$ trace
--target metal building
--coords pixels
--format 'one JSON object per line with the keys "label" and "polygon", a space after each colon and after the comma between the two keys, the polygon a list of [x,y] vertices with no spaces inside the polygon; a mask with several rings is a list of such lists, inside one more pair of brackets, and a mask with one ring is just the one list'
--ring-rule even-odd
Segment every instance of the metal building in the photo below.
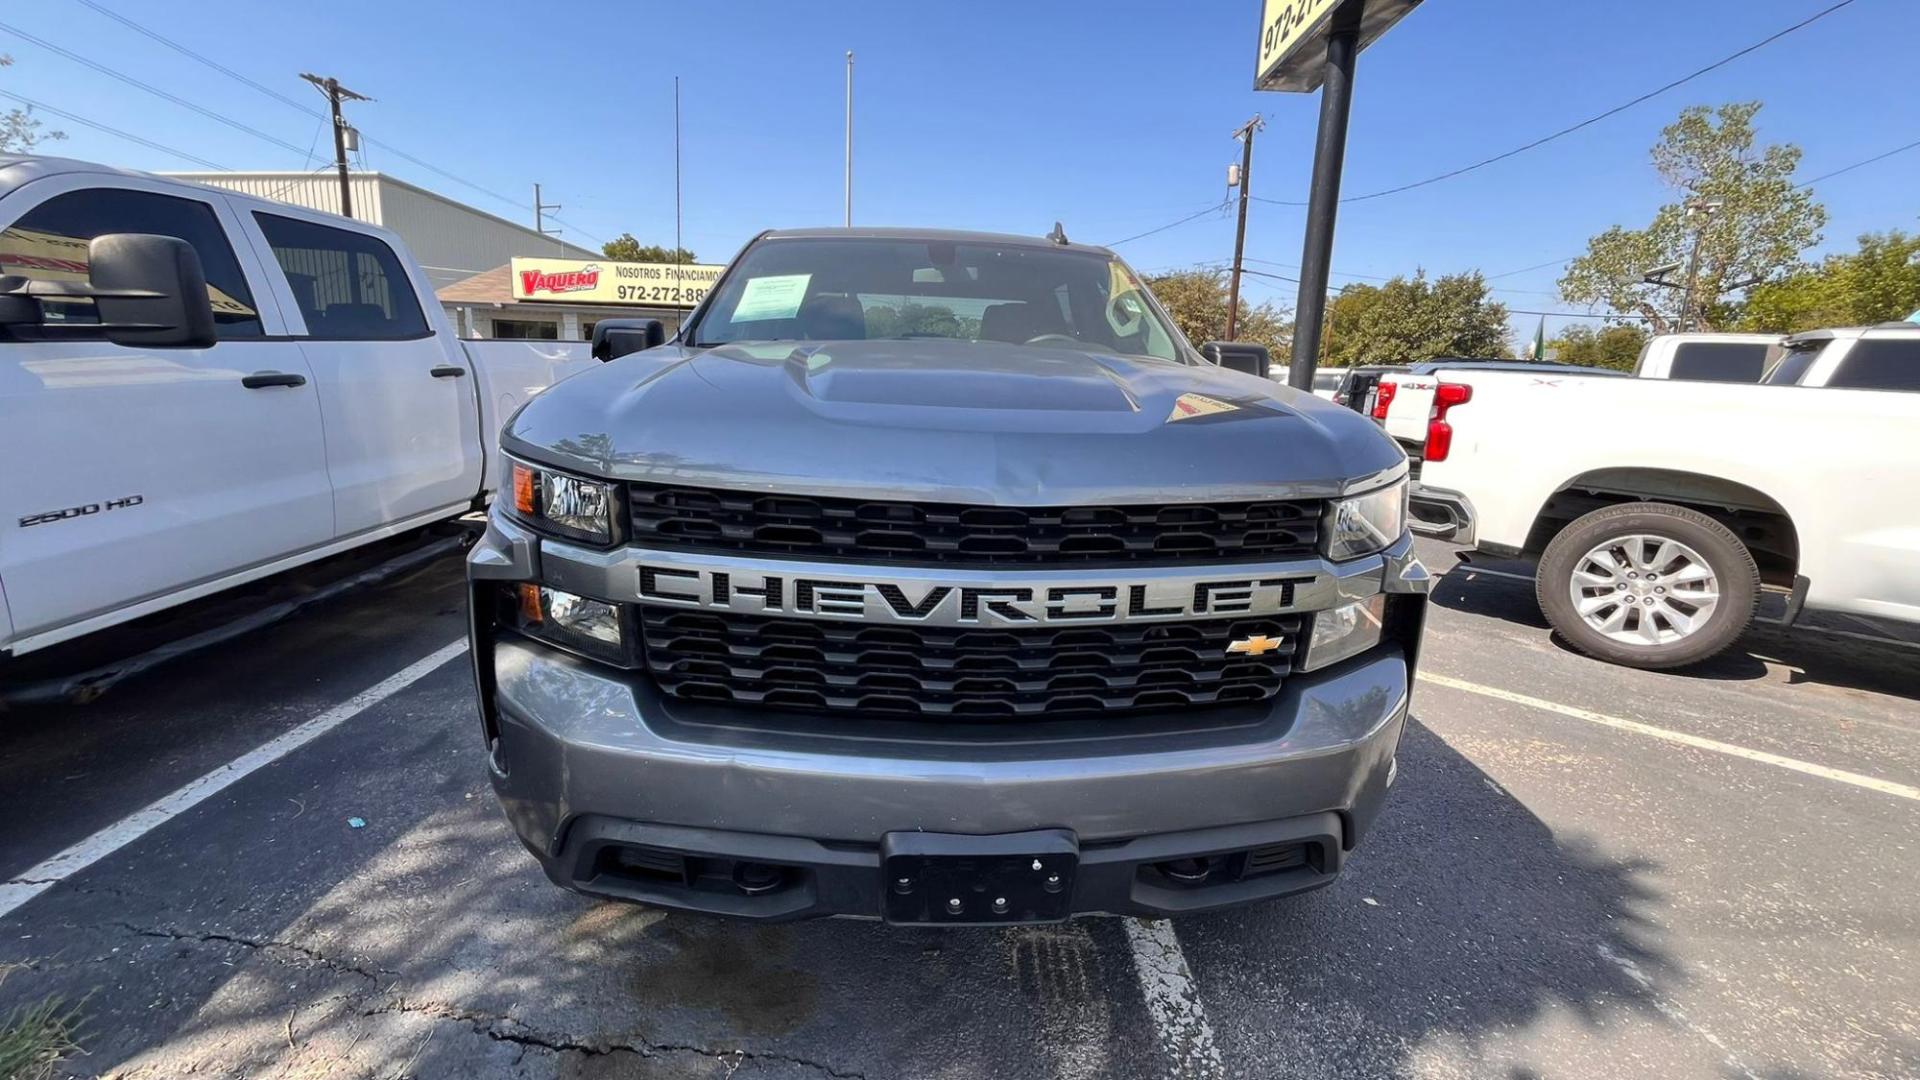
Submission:
{"label": "metal building", "polygon": [[[348,174],[354,218],[386,227],[399,235],[426,270],[436,289],[506,266],[513,257],[540,256],[589,259],[600,257],[600,251],[569,243],[380,172],[358,171]],[[175,172],[167,175],[317,210],[340,213],[339,186],[335,172]]]}

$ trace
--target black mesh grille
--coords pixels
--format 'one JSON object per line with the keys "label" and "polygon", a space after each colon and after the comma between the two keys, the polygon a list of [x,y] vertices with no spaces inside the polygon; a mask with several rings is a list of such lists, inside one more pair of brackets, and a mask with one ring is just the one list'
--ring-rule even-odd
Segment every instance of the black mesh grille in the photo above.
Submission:
{"label": "black mesh grille", "polygon": [[[961,629],[796,619],[646,607],[641,612],[646,666],[664,691],[678,698],[808,709],[852,710],[960,718],[1120,712],[1124,710],[1259,701],[1274,696],[1291,667],[1303,623],[1301,616],[1199,620],[1191,622],[1032,629]],[[1278,639],[1281,647],[1258,656],[1228,655],[1227,644],[1256,634]]]}
{"label": "black mesh grille", "polygon": [[1271,560],[1315,555],[1322,503],[1313,500],[1043,508],[895,502],[748,493],[697,488],[633,484],[630,491],[633,542],[649,548],[755,553],[879,564],[1125,564]]}

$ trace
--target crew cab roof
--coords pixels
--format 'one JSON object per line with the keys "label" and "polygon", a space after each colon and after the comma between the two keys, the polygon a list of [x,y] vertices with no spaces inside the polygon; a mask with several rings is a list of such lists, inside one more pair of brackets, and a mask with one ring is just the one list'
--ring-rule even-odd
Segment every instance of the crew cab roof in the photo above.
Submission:
{"label": "crew cab roof", "polygon": [[1087,252],[1111,257],[1113,253],[1104,246],[1069,242],[1061,244],[1045,237],[977,231],[922,228],[879,227],[820,227],[766,230],[755,239],[827,238],[893,239],[900,240],[1008,245]]}

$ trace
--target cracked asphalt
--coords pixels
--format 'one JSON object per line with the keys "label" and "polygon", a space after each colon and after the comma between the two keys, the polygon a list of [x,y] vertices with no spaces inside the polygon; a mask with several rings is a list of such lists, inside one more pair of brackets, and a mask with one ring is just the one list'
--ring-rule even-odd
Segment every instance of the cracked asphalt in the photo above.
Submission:
{"label": "cracked asphalt", "polygon": [[[1297,899],[1172,923],[1225,1075],[1251,1077],[1920,1077],[1920,802],[1672,743],[1459,688],[1499,689],[1905,785],[1920,785],[1920,649],[1848,637],[1874,628],[1829,621],[1827,634],[1762,628],[1703,672],[1658,674],[1608,669],[1552,643],[1524,582],[1464,568],[1438,545],[1422,552],[1447,575],[1436,592],[1426,666],[1455,683],[1420,687],[1390,809],[1338,885]],[[857,920],[759,927],[591,901],[552,888],[510,836],[486,787],[468,670],[459,658],[0,918],[0,1010],[55,994],[79,1004],[84,1052],[62,1068],[83,1077],[1131,1077],[1193,1074],[1157,1038],[1125,923],[1107,918],[1033,929],[907,932]],[[124,681],[94,702],[0,711],[0,881],[429,655],[463,631],[459,563],[445,559],[397,581],[313,605],[288,620]]]}

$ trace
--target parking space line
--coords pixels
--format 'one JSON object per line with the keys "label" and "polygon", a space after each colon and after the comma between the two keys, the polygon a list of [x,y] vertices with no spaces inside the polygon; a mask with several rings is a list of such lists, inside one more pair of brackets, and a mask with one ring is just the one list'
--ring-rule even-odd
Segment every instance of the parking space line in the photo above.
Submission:
{"label": "parking space line", "polygon": [[465,638],[450,643],[343,702],[204,775],[142,809],[102,829],[0,885],[0,917],[4,917],[54,885],[101,860],[256,771],[304,745],[409,686],[467,649]]}
{"label": "parking space line", "polygon": [[1173,1076],[1185,1080],[1215,1080],[1225,1075],[1224,1064],[1216,1046],[1213,1032],[1193,983],[1191,972],[1170,920],[1147,920],[1129,917],[1122,920],[1131,946],[1137,977],[1161,1046],[1170,1059]]}
{"label": "parking space line", "polygon": [[1423,682],[1522,705],[1608,727],[1712,752],[1787,769],[1807,775],[1913,801],[1920,801],[1920,788],[1824,766],[1763,751],[1710,739],[1510,691],[1423,671],[1417,676]]}

